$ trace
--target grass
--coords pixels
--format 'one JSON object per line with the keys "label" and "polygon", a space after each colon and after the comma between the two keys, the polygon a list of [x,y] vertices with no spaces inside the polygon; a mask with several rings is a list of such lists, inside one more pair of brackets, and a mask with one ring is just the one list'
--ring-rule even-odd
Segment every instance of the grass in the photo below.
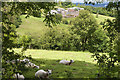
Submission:
{"label": "grass", "polygon": [[[27,18],[25,18],[25,15],[23,15],[21,16],[22,22],[22,23],[18,29],[17,30],[18,34],[22,35],[25,34],[26,34],[39,37],[40,36],[44,34],[49,28],[48,26],[45,26],[45,22],[43,22],[44,18],[43,17],[39,18],[38,18],[31,16]],[[68,26],[69,25],[61,24],[56,25],[61,28],[67,28]]]}
{"label": "grass", "polygon": [[[53,71],[51,76],[50,74],[50,78],[95,78],[95,74],[97,73],[97,68],[95,63],[91,57],[92,53],[87,52],[83,52],[67,51],[61,51],[45,50],[29,49],[28,50],[24,52],[26,53],[23,55],[31,55],[33,59],[33,60],[30,61],[34,63],[35,63],[35,64],[40,66],[40,69],[44,69],[44,70],[48,69],[52,69]],[[31,68],[23,70],[23,74],[25,77],[26,78],[35,78],[35,72],[39,69],[34,69]],[[60,59],[61,60],[64,59],[68,60],[73,59],[75,62],[70,65],[71,66],[67,65],[59,64]],[[15,49],[15,51],[19,52],[21,50],[19,49]]]}
{"label": "grass", "polygon": [[[45,28],[45,23],[41,22],[45,19],[43,18],[36,18],[32,16],[31,16],[27,18],[25,18],[25,15],[22,15],[21,17],[22,21],[22,25],[21,23],[20,28],[17,29],[18,34],[22,34],[21,35],[25,34],[29,34],[36,35],[36,33],[44,32],[42,31],[44,31],[46,27]],[[41,33],[41,34],[42,34],[43,33]]]}
{"label": "grass", "polygon": [[[25,51],[25,54],[26,56],[31,55],[32,59],[33,58],[39,59],[37,58],[45,59],[49,59],[56,60],[60,59],[58,60],[63,59],[68,59],[68,60],[72,59],[78,61],[84,61],[92,63],[96,63],[92,61],[94,60],[91,58],[92,53],[88,52],[83,52],[77,51],[79,52],[71,51],[59,51],[55,50],[57,51],[53,50],[46,50],[32,49],[27,49],[27,51]],[[20,49],[16,49],[17,52],[20,52]]]}
{"label": "grass", "polygon": [[[21,15],[22,23],[18,29],[17,30],[18,34],[23,35],[23,34],[28,35],[30,35],[34,37],[40,37],[44,35],[46,31],[47,32],[49,28],[50,27],[45,26],[45,22],[43,22],[44,18],[43,17],[39,18],[38,18],[31,16],[27,18],[25,18],[25,15],[22,15],[22,17]],[[96,14],[93,14],[93,15],[96,19],[99,24],[101,22],[108,18],[112,20],[113,19],[115,18],[106,16],[100,15],[99,14],[97,19],[96,17]],[[65,29],[68,30],[68,27],[72,25],[61,24],[63,23],[57,25],[57,27],[61,29]],[[73,18],[64,18],[67,19],[69,21],[75,19]]]}
{"label": "grass", "polygon": [[101,15],[99,13],[98,18],[96,18],[96,14],[92,14],[97,21],[99,25],[100,23],[105,21],[105,19],[110,19],[111,20],[116,18],[112,17]]}
{"label": "grass", "polygon": [[[112,17],[101,15],[99,13],[98,18],[96,18],[96,14],[92,14],[97,21],[98,23],[99,24],[105,20],[106,19],[110,19],[111,20],[116,18]],[[72,18],[62,18],[69,21],[76,19],[74,17]]]}

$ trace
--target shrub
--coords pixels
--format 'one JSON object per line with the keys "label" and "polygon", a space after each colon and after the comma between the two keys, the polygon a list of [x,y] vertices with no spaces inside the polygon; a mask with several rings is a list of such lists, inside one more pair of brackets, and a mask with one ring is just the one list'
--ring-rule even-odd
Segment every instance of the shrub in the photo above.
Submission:
{"label": "shrub", "polygon": [[61,22],[62,20],[62,15],[61,14],[57,14],[55,15],[56,19],[55,17],[56,21],[55,19],[56,22]]}
{"label": "shrub", "polygon": [[62,20],[63,24],[68,24],[68,20],[64,20],[66,19]]}

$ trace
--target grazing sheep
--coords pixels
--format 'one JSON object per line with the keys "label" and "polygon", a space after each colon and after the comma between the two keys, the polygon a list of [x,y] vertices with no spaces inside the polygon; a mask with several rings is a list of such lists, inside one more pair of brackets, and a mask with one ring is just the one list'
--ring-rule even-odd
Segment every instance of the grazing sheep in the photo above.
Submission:
{"label": "grazing sheep", "polygon": [[30,63],[30,65],[33,69],[34,66],[37,66],[33,63]]}
{"label": "grazing sheep", "polygon": [[37,69],[39,69],[39,66],[36,66]]}
{"label": "grazing sheep", "polygon": [[29,68],[27,67],[30,67],[30,65],[31,64],[27,63],[26,62],[25,67]]}
{"label": "grazing sheep", "polygon": [[35,73],[35,77],[42,79],[43,78],[50,78],[48,77],[52,72],[52,70],[47,70],[47,72],[43,70],[39,70]]}
{"label": "grazing sheep", "polygon": [[23,75],[20,75],[18,72],[16,75],[15,73],[13,77],[16,78],[18,78],[18,80],[24,80],[25,79]]}
{"label": "grazing sheep", "polygon": [[29,62],[29,59],[28,59],[24,58],[26,59],[21,60],[26,63],[27,62]]}
{"label": "grazing sheep", "polygon": [[33,68],[35,68],[39,69],[39,66],[35,65],[34,66]]}
{"label": "grazing sheep", "polygon": [[71,63],[75,62],[72,60],[69,61],[65,60],[61,60],[59,63],[67,65],[71,65]]}

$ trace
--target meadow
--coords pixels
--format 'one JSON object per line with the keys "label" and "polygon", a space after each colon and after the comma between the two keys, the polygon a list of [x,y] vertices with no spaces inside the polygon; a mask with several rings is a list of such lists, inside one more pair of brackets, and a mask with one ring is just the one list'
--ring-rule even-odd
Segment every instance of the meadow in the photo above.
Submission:
{"label": "meadow", "polygon": [[[45,17],[38,18],[31,16],[27,18],[25,18],[25,15],[22,15],[22,17],[21,15],[22,23],[18,29],[17,30],[18,34],[22,35],[25,34],[29,34],[27,35],[31,34],[33,36],[39,37],[40,36],[49,29],[46,25],[45,27],[45,22],[43,22],[44,18]],[[92,14],[95,18],[97,20],[98,24],[101,22],[102,22],[106,19],[111,19],[111,20],[115,18],[113,17],[111,17],[102,15],[98,15],[98,18],[96,18],[96,14]],[[66,29],[65,28],[67,29],[70,25],[59,23],[61,24],[57,24],[57,28],[58,27]],[[73,18],[66,18],[68,21],[75,19]]]}
{"label": "meadow", "polygon": [[[93,58],[91,58],[92,53],[88,52],[72,51],[61,51],[49,50],[31,49],[27,49],[27,51],[25,51],[24,55],[29,56],[30,54],[33,59],[29,60],[39,66],[40,66],[40,69],[45,69],[43,70],[51,69],[53,70],[52,75],[51,73],[50,78],[94,78],[98,75],[95,74],[99,73],[97,71],[98,66],[97,68],[96,63]],[[45,20],[44,19],[44,17],[38,18],[31,16],[27,18],[25,18],[25,15],[23,15],[21,16],[22,20],[22,23],[18,29],[17,30],[18,34],[23,35],[23,34],[30,35],[31,35],[35,37],[40,37],[50,28],[46,26],[45,27],[45,23],[41,21]],[[28,68],[26,68],[22,70],[24,75],[26,79],[27,78],[35,79],[35,72],[39,69]],[[70,65],[65,65],[59,64],[59,61],[64,59],[65,60],[69,60],[73,59],[75,62]],[[113,19],[115,18],[106,16],[101,15],[97,15],[100,17],[94,19],[98,20],[96,21],[99,23],[103,21],[108,18],[112,20]],[[65,24],[61,23],[57,25],[57,27],[67,29],[70,25]],[[68,21],[74,19],[72,18],[66,18]],[[19,49],[14,50],[18,52],[21,50]],[[96,14],[93,14],[94,17],[96,17]]]}
{"label": "meadow", "polygon": [[100,23],[105,21],[105,19],[109,19],[112,20],[116,18],[112,17],[101,15],[99,13],[98,18],[96,18],[96,14],[92,14],[95,18],[97,21],[99,25]]}
{"label": "meadow", "polygon": [[[32,55],[30,56],[34,59],[29,60],[34,63],[35,63],[35,64],[40,66],[40,69],[45,69],[43,70],[51,69],[53,70],[52,75],[51,73],[50,78],[95,78],[97,73],[97,69],[96,62],[92,60],[94,59],[92,58],[91,57],[92,53],[87,52],[83,52],[67,51],[61,51],[49,50],[45,50],[31,49],[27,49],[27,51],[25,51],[24,55],[27,55],[25,56]],[[25,78],[33,78],[31,79],[35,78],[35,72],[39,69],[27,68],[21,71],[23,71],[23,76],[24,74]],[[74,61],[75,62],[70,65],[67,65],[59,64],[59,61],[65,59],[63,60],[68,60],[73,59]],[[19,52],[21,50],[19,49],[15,49],[15,51]]]}

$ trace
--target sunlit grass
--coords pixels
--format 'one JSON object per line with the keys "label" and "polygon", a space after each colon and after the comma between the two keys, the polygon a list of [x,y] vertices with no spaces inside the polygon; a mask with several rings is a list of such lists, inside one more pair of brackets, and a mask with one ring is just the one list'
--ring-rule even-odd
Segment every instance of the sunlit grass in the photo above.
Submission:
{"label": "sunlit grass", "polygon": [[[44,69],[44,70],[48,69],[52,69],[53,71],[52,75],[50,75],[50,78],[95,78],[97,76],[95,75],[97,72],[97,67],[95,63],[91,57],[92,53],[87,52],[83,52],[67,51],[62,51],[46,50],[30,49],[28,49],[29,50],[25,51],[25,54],[23,55],[29,56],[27,55],[31,55],[34,60],[29,60],[34,63],[35,63],[35,64],[40,66],[40,69]],[[29,68],[27,69],[22,71],[24,76],[27,78],[35,78],[35,72],[39,69],[35,69]],[[61,60],[64,59],[68,60],[72,59],[74,60],[74,64],[73,62],[69,67],[69,65],[65,65],[59,64],[60,59]],[[18,52],[21,50],[19,49],[15,49],[16,52]],[[73,75],[71,76],[69,77],[69,75]]]}
{"label": "sunlit grass", "polygon": [[[92,61],[95,59],[91,58],[91,54],[92,56],[93,54],[89,52],[83,52],[77,51],[79,52],[71,51],[60,51],[50,50],[46,50],[32,49],[28,49],[27,52],[26,50],[24,55],[28,55],[26,56],[30,55],[33,57],[31,58],[35,58],[39,59],[37,58],[43,59],[47,59],[56,60],[65,59],[69,60],[72,59],[76,61],[83,61],[87,62],[96,63]],[[21,49],[16,49],[17,52],[21,51],[19,50]]]}
{"label": "sunlit grass", "polygon": [[96,14],[92,14],[95,18],[97,21],[99,25],[100,23],[105,21],[105,19],[109,19],[112,20],[116,18],[113,17],[101,15],[99,13],[98,18],[96,18]]}

